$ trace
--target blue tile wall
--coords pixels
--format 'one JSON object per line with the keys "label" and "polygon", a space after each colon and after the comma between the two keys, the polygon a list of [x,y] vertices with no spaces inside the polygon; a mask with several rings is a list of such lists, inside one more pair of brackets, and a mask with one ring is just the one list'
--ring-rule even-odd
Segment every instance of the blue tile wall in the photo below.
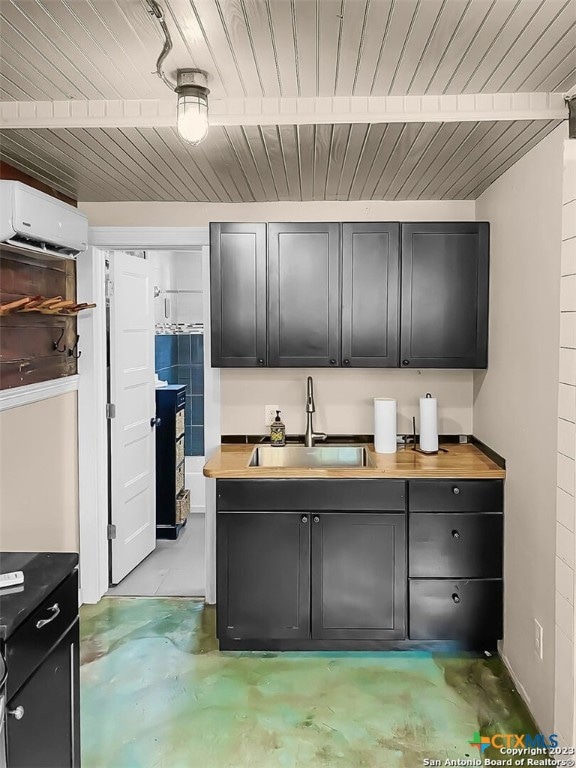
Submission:
{"label": "blue tile wall", "polygon": [[161,379],[176,384],[186,385],[185,438],[185,455],[204,455],[204,391],[203,336],[199,334],[178,334],[170,336],[156,336],[156,369]]}

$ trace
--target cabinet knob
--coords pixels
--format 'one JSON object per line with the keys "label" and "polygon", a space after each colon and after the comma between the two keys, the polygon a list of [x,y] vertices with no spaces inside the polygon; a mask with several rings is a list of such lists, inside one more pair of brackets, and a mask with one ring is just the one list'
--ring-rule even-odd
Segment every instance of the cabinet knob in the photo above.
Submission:
{"label": "cabinet knob", "polygon": [[20,705],[13,710],[8,710],[8,715],[13,717],[17,720],[21,720],[24,716],[25,712],[24,707]]}
{"label": "cabinet knob", "polygon": [[458,530],[452,530],[451,534],[454,539],[458,539],[460,538],[460,534]]}
{"label": "cabinet knob", "polygon": [[348,359],[344,359],[343,362],[344,365],[350,365],[350,360]]}
{"label": "cabinet knob", "polygon": [[330,359],[330,365],[336,365],[336,359]]}
{"label": "cabinet knob", "polygon": [[307,516],[303,516],[301,519],[301,522],[305,524],[308,522],[308,518]]}
{"label": "cabinet knob", "polygon": [[460,493],[460,489],[458,487],[454,487],[452,490],[454,495],[459,495]]}
{"label": "cabinet knob", "polygon": [[264,359],[260,358],[258,360],[258,365],[263,366],[264,366],[265,362]]}
{"label": "cabinet knob", "polygon": [[452,599],[455,604],[460,603],[461,600],[459,595],[457,593],[453,593],[452,595]]}
{"label": "cabinet knob", "polygon": [[150,426],[151,428],[158,427],[161,425],[161,419],[156,417],[152,417],[150,420]]}
{"label": "cabinet knob", "polygon": [[313,520],[315,524],[316,523],[319,523],[320,519],[319,516],[314,516]]}
{"label": "cabinet knob", "polygon": [[410,361],[406,359],[402,360],[402,365],[404,366],[408,366],[410,363]]}

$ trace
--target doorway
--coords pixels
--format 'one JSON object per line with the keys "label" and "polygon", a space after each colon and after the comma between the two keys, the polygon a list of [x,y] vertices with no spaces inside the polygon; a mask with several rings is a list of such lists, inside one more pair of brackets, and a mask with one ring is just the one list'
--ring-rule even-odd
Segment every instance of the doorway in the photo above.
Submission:
{"label": "doorway", "polygon": [[[203,335],[196,355],[203,349],[203,392],[188,393],[195,405],[194,414],[187,419],[188,445],[192,439],[194,447],[185,457],[185,485],[190,491],[190,515],[182,532],[175,541],[157,541],[150,558],[158,559],[158,571],[186,571],[190,577],[187,587],[177,578],[183,574],[174,572],[162,587],[157,575],[148,579],[148,587],[128,590],[133,594],[159,593],[204,595],[207,603],[215,601],[215,482],[202,476],[204,462],[220,444],[220,382],[218,369],[211,368],[210,344],[203,344]],[[153,322],[166,327],[153,329],[151,351],[154,359],[159,336],[172,336],[185,345],[184,336],[201,335],[198,317],[182,318],[182,312],[202,299],[202,329],[208,339],[210,325],[208,228],[145,228],[97,227],[90,230],[91,246],[78,265],[81,291],[101,296],[100,308],[104,306],[104,265],[108,254],[115,250],[134,251],[139,248],[151,256],[150,267],[156,257],[183,261],[186,252],[195,264],[196,277],[201,270],[201,284],[188,285],[177,280],[175,284],[162,286],[155,269],[152,281],[159,289],[154,299]],[[107,592],[109,585],[108,474],[105,456],[106,432],[104,410],[106,394],[105,312],[95,312],[85,330],[84,367],[79,396],[80,467],[83,480],[80,485],[80,535],[82,598],[83,602],[96,602]],[[201,573],[196,577],[190,566],[190,539],[194,539],[195,553],[193,561]],[[200,367],[190,373],[196,382],[202,379]],[[162,381],[163,367],[169,367],[160,361],[158,378]],[[95,441],[100,446],[96,462],[93,449]],[[200,425],[202,409],[198,407],[203,398],[203,424]],[[165,261],[158,264],[158,270],[167,269]],[[130,585],[124,578],[122,590]],[[203,448],[200,430],[203,425]]]}
{"label": "doorway", "polygon": [[[205,495],[202,471],[204,463],[204,319],[202,266],[202,248],[187,250],[149,250],[131,253],[133,265],[135,256],[145,260],[153,294],[152,311],[148,344],[153,347],[155,403],[156,481],[155,508],[156,535],[153,549],[117,585],[114,578],[116,554],[113,541],[110,549],[111,569],[111,585],[107,595],[138,596],[205,596]],[[115,284],[110,300],[111,318],[115,304],[129,302],[130,296],[121,296]],[[109,252],[109,263],[126,258],[126,251]],[[113,381],[116,375],[113,355],[109,360],[109,378]],[[109,321],[109,335],[120,330]],[[114,348],[114,339],[110,338],[109,350]],[[112,464],[110,476],[115,475]]]}

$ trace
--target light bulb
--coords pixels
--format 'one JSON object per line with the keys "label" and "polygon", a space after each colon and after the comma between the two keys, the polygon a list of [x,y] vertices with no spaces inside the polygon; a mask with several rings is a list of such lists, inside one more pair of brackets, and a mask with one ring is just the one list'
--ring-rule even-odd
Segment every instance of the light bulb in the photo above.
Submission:
{"label": "light bulb", "polygon": [[208,121],[208,107],[206,95],[197,92],[187,88],[185,92],[181,92],[178,97],[177,112],[177,129],[180,136],[186,141],[194,145],[199,144],[207,135],[209,126]]}

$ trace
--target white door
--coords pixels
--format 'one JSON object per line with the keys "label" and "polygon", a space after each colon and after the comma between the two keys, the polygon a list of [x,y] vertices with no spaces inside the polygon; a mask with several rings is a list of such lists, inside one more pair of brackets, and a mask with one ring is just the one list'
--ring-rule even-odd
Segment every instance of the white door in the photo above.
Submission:
{"label": "white door", "polygon": [[111,580],[116,585],[156,547],[155,520],[155,421],[154,315],[151,261],[120,251],[111,253],[110,276],[110,402],[116,407],[111,423],[110,447],[111,451],[111,522],[116,529],[111,548]]}

